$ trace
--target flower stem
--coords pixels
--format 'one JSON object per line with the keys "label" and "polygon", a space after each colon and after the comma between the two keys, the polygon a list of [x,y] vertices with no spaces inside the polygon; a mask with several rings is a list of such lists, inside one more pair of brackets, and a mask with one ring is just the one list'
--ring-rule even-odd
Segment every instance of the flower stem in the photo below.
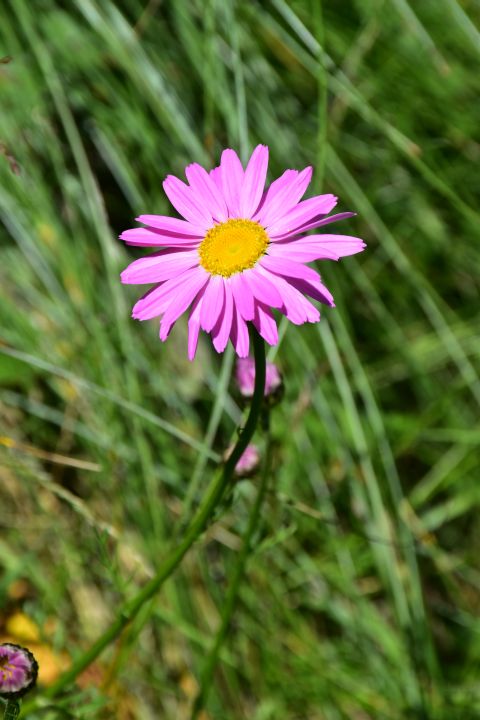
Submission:
{"label": "flower stem", "polygon": [[244,535],[242,547],[234,568],[230,585],[226,596],[221,618],[221,622],[201,673],[200,689],[194,703],[191,715],[191,720],[197,719],[206,702],[211,685],[212,678],[217,664],[220,651],[227,634],[232,616],[236,605],[242,579],[244,575],[247,560],[251,550],[251,542],[260,517],[260,512],[267,489],[270,469],[271,451],[271,437],[267,434],[264,463],[260,483],[255,502],[250,512],[247,528]]}
{"label": "flower stem", "polygon": [[183,504],[182,513],[182,522],[178,523],[173,535],[174,541],[184,531],[190,519],[191,510],[193,506],[195,497],[208,460],[208,453],[211,451],[214,438],[216,434],[223,410],[229,382],[232,370],[234,354],[232,346],[228,346],[224,354],[218,379],[218,383],[216,395],[210,418],[204,438],[203,448],[198,454],[196,461]]}
{"label": "flower stem", "polygon": [[264,395],[266,370],[264,341],[252,326],[252,333],[255,362],[255,387],[249,414],[244,428],[240,431],[238,439],[232,452],[219,472],[215,475],[197,512],[186,530],[182,540],[178,544],[167,556],[155,575],[135,596],[125,603],[117,617],[91,647],[87,649],[57,681],[44,692],[44,696],[51,698],[57,696],[115,640],[129,623],[135,618],[142,607],[158,592],[162,585],[178,566],[186,553],[204,530],[215,509],[221,500],[226,489],[231,480],[235,466],[249,443],[257,427]]}
{"label": "flower stem", "polygon": [[7,700],[3,716],[4,720],[16,720],[20,713],[20,703],[15,700]]}

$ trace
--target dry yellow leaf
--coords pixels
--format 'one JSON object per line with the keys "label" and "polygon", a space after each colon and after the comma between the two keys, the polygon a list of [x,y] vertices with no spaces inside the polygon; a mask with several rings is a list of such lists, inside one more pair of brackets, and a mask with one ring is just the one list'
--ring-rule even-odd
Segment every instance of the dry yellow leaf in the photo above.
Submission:
{"label": "dry yellow leaf", "polygon": [[6,632],[16,638],[17,642],[26,644],[39,642],[40,638],[39,628],[33,620],[21,611],[16,612],[8,618],[5,624]]}

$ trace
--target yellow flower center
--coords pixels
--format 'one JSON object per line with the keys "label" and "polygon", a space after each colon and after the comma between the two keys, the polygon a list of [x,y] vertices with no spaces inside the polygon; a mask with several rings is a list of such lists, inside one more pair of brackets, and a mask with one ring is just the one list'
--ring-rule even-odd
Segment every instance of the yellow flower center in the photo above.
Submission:
{"label": "yellow flower center", "polygon": [[215,226],[208,231],[199,248],[200,263],[210,274],[228,277],[234,274],[253,267],[266,250],[269,243],[268,235],[262,226],[255,221],[242,219],[230,219],[223,223]]}
{"label": "yellow flower center", "polygon": [[0,658],[0,681],[4,682],[10,679],[13,674],[14,670],[14,666],[10,664],[8,656],[2,655]]}

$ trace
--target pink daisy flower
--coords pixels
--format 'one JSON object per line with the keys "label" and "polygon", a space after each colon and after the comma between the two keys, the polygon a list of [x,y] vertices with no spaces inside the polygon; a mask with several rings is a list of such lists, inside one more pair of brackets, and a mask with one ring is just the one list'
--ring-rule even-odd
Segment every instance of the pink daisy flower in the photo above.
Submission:
{"label": "pink daisy flower", "polygon": [[183,219],[156,215],[142,215],[136,219],[147,227],[126,230],[120,236],[127,244],[162,249],[146,257],[133,261],[121,274],[121,282],[133,284],[152,283],[156,284],[134,306],[132,316],[140,321],[160,316],[160,340],[165,341],[177,319],[191,306],[189,321],[188,357],[191,361],[195,355],[200,329],[211,334],[215,349],[222,353],[230,339],[239,357],[247,357],[249,350],[248,321],[252,323],[270,346],[278,343],[278,334],[272,308],[285,315],[294,324],[320,321],[320,312],[305,296],[334,307],[333,296],[322,283],[319,274],[305,263],[320,259],[335,260],[361,251],[366,246],[361,239],[343,235],[321,234],[306,235],[307,231],[353,216],[350,211],[326,217],[336,205],[337,197],[327,194],[301,200],[311,180],[312,167],[300,171],[288,169],[265,190],[269,148],[260,144],[255,148],[245,170],[233,149],[223,150],[220,166],[208,172],[196,162],[186,168],[187,184],[173,176],[168,176],[163,184],[166,195]]}

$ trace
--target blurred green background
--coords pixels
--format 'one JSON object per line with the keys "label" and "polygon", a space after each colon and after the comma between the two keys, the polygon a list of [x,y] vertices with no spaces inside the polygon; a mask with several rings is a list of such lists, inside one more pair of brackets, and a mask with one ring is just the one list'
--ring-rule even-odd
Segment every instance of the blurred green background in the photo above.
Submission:
{"label": "blurred green background", "polygon": [[[0,9],[0,55],[13,58],[0,64],[0,634],[36,648],[46,684],[104,628],[162,558],[182,507],[197,502],[241,415],[231,376],[232,352],[218,357],[205,336],[193,365],[186,360],[186,323],[183,317],[165,345],[158,341],[158,322],[132,322],[129,309],[143,289],[120,286],[118,272],[139,253],[116,240],[139,213],[171,213],[160,183],[168,172],[181,175],[189,162],[217,165],[223,147],[236,147],[245,158],[258,141],[270,145],[270,180],[289,167],[315,166],[314,190],[337,193],[339,211],[354,210],[359,215],[332,230],[364,237],[369,246],[363,254],[319,267],[336,300],[337,309],[325,309],[321,324],[287,328],[273,356],[285,373],[286,397],[274,413],[275,470],[257,544],[203,720],[351,720],[415,718],[470,719],[480,717],[479,334],[479,188],[480,6],[477,0],[238,0],[119,0],[5,0]],[[31,718],[187,719],[202,662],[218,622],[227,582],[255,489],[255,480],[239,483],[233,500],[138,621],[81,677],[77,689]]]}

